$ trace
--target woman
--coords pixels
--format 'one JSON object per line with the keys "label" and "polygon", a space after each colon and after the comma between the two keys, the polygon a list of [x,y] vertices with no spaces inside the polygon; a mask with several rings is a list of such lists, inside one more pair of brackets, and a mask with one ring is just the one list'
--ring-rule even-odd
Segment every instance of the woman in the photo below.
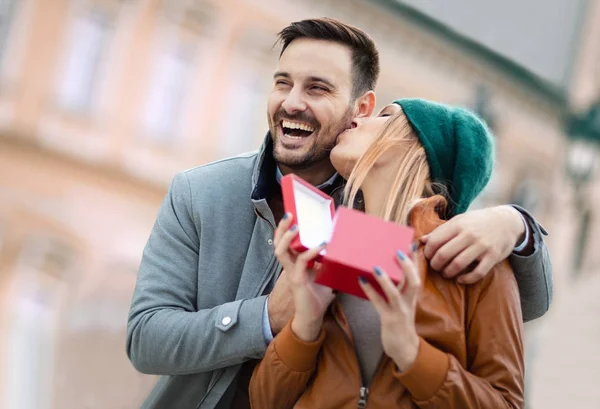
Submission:
{"label": "woman", "polygon": [[[399,252],[398,261],[404,271],[404,279],[396,287],[383,270],[374,265],[375,278],[387,296],[383,298],[362,277],[360,281],[368,301],[345,294],[333,295],[331,289],[313,283],[314,272],[306,266],[324,246],[296,255],[288,248],[297,230],[288,214],[278,227],[275,235],[276,255],[294,284],[295,315],[268,347],[265,357],[255,369],[250,385],[250,398],[253,409],[320,408],[519,408],[523,406],[523,366],[522,319],[517,285],[508,262],[501,263],[479,283],[467,287],[431,271],[420,249],[414,248],[410,256]],[[331,156],[332,164],[348,182],[344,192],[347,205],[356,206],[361,195],[366,213],[413,226],[417,237],[427,234],[449,217],[463,212],[489,181],[493,164],[493,140],[485,125],[468,111],[421,100],[399,100],[387,107],[375,118],[355,119],[352,129],[341,134]]]}

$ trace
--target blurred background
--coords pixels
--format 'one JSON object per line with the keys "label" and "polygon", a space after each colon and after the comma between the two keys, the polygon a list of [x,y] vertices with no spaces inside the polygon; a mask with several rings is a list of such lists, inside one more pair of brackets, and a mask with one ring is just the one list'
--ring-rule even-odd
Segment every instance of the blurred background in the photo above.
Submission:
{"label": "blurred background", "polygon": [[600,144],[600,0],[505,0],[501,2],[472,0],[35,0],[0,0],[0,409],[138,408],[157,378],[136,373],[125,355],[126,318],[142,251],[169,183],[175,172],[259,147],[267,129],[266,102],[278,54],[272,47],[278,31],[294,20],[328,15],[359,26],[372,35],[381,52],[382,72],[377,91],[379,107],[398,97],[423,97],[471,107],[486,119],[496,134],[498,161],[493,180],[475,206],[516,203],[527,207],[550,233],[547,239],[554,265],[555,299],[547,316],[527,325],[527,398],[529,408],[600,408],[600,241],[598,152]]}

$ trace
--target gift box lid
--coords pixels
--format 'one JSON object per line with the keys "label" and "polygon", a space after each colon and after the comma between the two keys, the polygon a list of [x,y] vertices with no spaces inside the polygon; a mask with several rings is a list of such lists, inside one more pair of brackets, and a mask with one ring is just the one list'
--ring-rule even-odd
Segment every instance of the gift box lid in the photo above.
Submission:
{"label": "gift box lid", "polygon": [[281,179],[282,193],[285,212],[293,214],[294,222],[298,227],[298,233],[291,245],[291,248],[300,252],[320,245],[324,242],[329,241],[332,235],[333,229],[333,220],[335,213],[334,199],[327,195],[312,185],[296,175],[288,174]]}

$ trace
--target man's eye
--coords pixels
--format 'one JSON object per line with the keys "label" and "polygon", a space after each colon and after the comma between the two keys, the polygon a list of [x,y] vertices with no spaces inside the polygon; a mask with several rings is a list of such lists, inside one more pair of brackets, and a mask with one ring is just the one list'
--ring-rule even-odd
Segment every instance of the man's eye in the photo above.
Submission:
{"label": "man's eye", "polygon": [[326,88],[321,86],[315,85],[316,86],[312,86],[311,89],[322,92],[326,92],[329,90]]}
{"label": "man's eye", "polygon": [[389,117],[393,115],[390,113],[382,113],[378,115],[380,116],[378,117]]}

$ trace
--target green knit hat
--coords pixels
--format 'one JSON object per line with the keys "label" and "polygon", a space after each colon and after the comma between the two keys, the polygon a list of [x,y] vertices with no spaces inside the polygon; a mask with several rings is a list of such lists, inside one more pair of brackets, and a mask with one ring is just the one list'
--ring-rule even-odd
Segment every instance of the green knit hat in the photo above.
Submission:
{"label": "green knit hat", "polygon": [[450,217],[465,212],[473,200],[483,189],[490,179],[494,164],[494,137],[484,122],[471,112],[465,109],[454,107],[420,99],[400,99],[393,102],[401,106],[413,129],[419,138],[425,150],[433,182],[443,183],[448,189],[450,202],[447,216]]}

